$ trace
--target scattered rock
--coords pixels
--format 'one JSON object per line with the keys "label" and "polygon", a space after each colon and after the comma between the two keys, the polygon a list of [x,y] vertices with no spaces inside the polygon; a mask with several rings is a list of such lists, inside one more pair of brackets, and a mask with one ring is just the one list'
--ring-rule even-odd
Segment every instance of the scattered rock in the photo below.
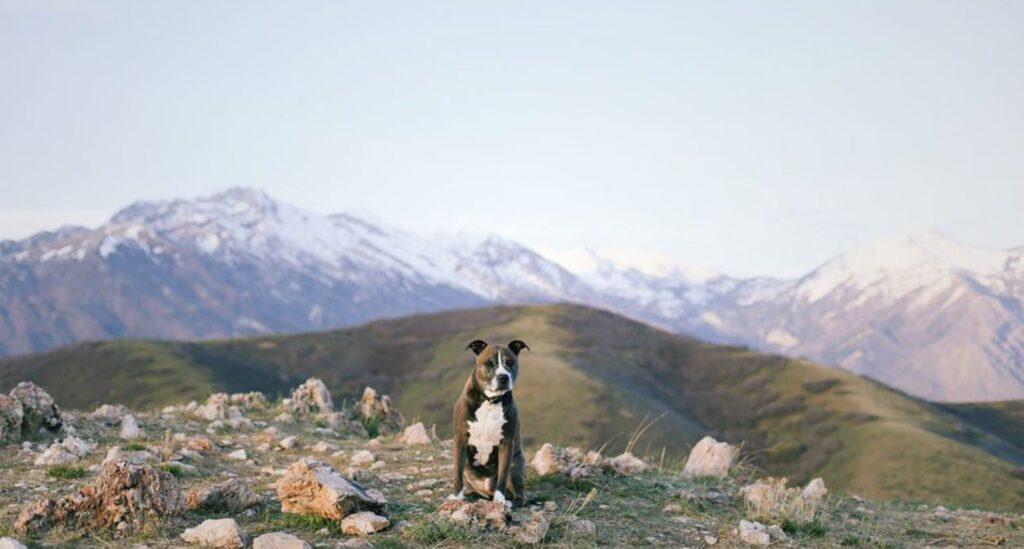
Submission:
{"label": "scattered rock", "polygon": [[347,540],[337,546],[339,547],[351,549],[372,549],[372,545],[366,540],[362,538],[354,538]]}
{"label": "scattered rock", "polygon": [[710,546],[711,545],[716,545],[719,541],[717,537],[712,535],[705,535],[704,538],[705,543]]}
{"label": "scattered rock", "polygon": [[539,475],[544,476],[560,473],[567,473],[573,464],[573,460],[567,450],[555,446],[549,443],[545,443],[535,454],[530,464]]}
{"label": "scattered rock", "polygon": [[809,501],[822,501],[828,493],[828,491],[822,478],[819,477],[812,480],[808,483],[801,493],[801,497]]}
{"label": "scattered rock", "polygon": [[682,507],[677,503],[669,503],[663,507],[662,512],[669,514],[678,514],[682,512]]}
{"label": "scattered rock", "polygon": [[440,518],[461,526],[471,527],[503,529],[509,522],[512,514],[503,502],[486,501],[446,500],[438,508],[435,514]]}
{"label": "scattered rock", "polygon": [[253,549],[312,549],[312,546],[307,542],[291,534],[282,532],[275,532],[264,534],[256,538],[253,543]]}
{"label": "scattered rock", "polygon": [[127,535],[142,530],[147,519],[180,513],[184,508],[182,495],[176,479],[170,474],[145,465],[138,465],[122,461],[116,461],[104,465],[98,478],[75,494],[56,500],[45,498],[33,502],[19,515],[14,524],[15,533],[32,535],[46,531],[56,525],[87,530],[102,528],[112,528],[120,535]]}
{"label": "scattered rock", "polygon": [[576,534],[587,535],[592,535],[596,533],[596,525],[591,521],[577,518],[570,521],[568,525],[570,531]]}
{"label": "scattered rock", "polygon": [[21,428],[22,438],[33,439],[41,428],[54,432],[59,431],[63,423],[59,408],[49,394],[41,388],[30,382],[19,382],[10,393],[10,397],[20,402],[23,413]]}
{"label": "scattered rock", "polygon": [[112,426],[120,423],[121,418],[129,413],[126,407],[118,405],[103,404],[90,414],[90,418],[107,426]]}
{"label": "scattered rock", "polygon": [[541,512],[533,512],[528,519],[520,521],[519,524],[506,528],[506,533],[510,535],[519,542],[524,544],[533,545],[539,544],[543,542],[550,526],[548,519]]}
{"label": "scattered rock", "polygon": [[342,529],[343,533],[351,535],[369,535],[378,532],[387,528],[390,524],[388,519],[371,512],[363,511],[346,516],[342,521]]}
{"label": "scattered rock", "polygon": [[76,456],[59,444],[55,442],[34,460],[34,465],[39,466],[46,466],[65,465],[73,462],[77,460]]}
{"label": "scattered rock", "polygon": [[360,450],[355,452],[350,459],[350,463],[352,466],[359,467],[373,464],[376,460],[374,454],[367,450]]}
{"label": "scattered rock", "polygon": [[293,413],[307,415],[314,415],[322,413],[328,413],[333,411],[333,403],[331,395],[325,384],[319,378],[310,378],[293,391],[290,398],[289,408]]}
{"label": "scattered rock", "polygon": [[631,452],[626,452],[616,457],[608,459],[603,462],[602,466],[609,468],[622,475],[635,475],[645,472],[649,467],[644,461],[636,457]]}
{"label": "scattered rock", "polygon": [[719,442],[707,435],[696,444],[690,453],[683,471],[683,475],[689,478],[707,476],[722,478],[726,476],[738,457],[739,451],[738,447],[724,442]]}
{"label": "scattered rock", "polygon": [[191,437],[186,440],[186,448],[194,451],[203,452],[211,450],[213,447],[213,443],[208,437],[202,436],[194,436],[196,437]]}
{"label": "scattered rock", "polygon": [[130,414],[128,414],[122,417],[119,435],[121,439],[131,441],[142,437],[142,432],[134,416]]}
{"label": "scattered rock", "polygon": [[14,538],[8,537],[2,537],[0,540],[0,549],[27,549],[27,547]]}
{"label": "scattered rock", "polygon": [[788,535],[784,532],[780,526],[772,524],[768,527],[768,531],[771,539],[784,543],[788,541],[789,539]]}
{"label": "scattered rock", "polygon": [[379,435],[389,435],[401,431],[405,426],[404,418],[391,404],[390,398],[386,395],[381,396],[372,388],[366,387],[360,402],[355,404],[359,416],[364,423],[371,423],[376,424]]}
{"label": "scattered rock", "polygon": [[420,422],[405,428],[401,438],[401,442],[406,445],[429,445],[432,441],[422,422]]}
{"label": "scattered rock", "polygon": [[338,445],[325,441],[321,441],[310,447],[310,451],[311,450],[318,453],[324,453],[337,451],[340,447]]}
{"label": "scattered rock", "polygon": [[308,457],[292,464],[276,484],[277,495],[280,499],[283,513],[308,513],[327,518],[338,519],[359,511],[383,511],[386,501],[374,491],[368,491],[355,482],[344,477],[328,465]]}
{"label": "scattered rock", "polygon": [[0,394],[0,446],[5,444],[18,442],[21,438],[22,425],[24,416],[23,405],[16,399],[7,395]]}
{"label": "scattered rock", "polygon": [[186,507],[191,510],[211,512],[239,513],[262,502],[262,498],[253,491],[251,485],[243,479],[236,478],[215,484],[194,489],[189,492],[186,499]]}
{"label": "scattered rock", "polygon": [[104,459],[100,464],[104,466],[110,463],[119,461],[123,461],[134,464],[140,465],[157,461],[157,457],[152,453],[147,450],[128,451],[116,446],[109,449]]}
{"label": "scattered rock", "polygon": [[181,539],[191,544],[224,549],[245,547],[245,536],[234,519],[225,518],[223,519],[208,519],[196,527],[187,529],[181,535]]}
{"label": "scattered rock", "polygon": [[289,450],[295,448],[298,444],[298,440],[296,436],[288,436],[280,441],[278,444],[282,449]]}
{"label": "scattered rock", "polygon": [[769,545],[771,541],[770,535],[768,529],[762,523],[741,520],[738,527],[738,533],[741,540],[749,544],[758,545]]}
{"label": "scattered rock", "polygon": [[241,461],[248,459],[248,455],[245,449],[239,449],[229,453],[225,457],[229,459]]}
{"label": "scattered rock", "polygon": [[88,455],[95,446],[94,444],[85,441],[75,436],[66,436],[60,443],[61,446],[77,458],[82,458]]}

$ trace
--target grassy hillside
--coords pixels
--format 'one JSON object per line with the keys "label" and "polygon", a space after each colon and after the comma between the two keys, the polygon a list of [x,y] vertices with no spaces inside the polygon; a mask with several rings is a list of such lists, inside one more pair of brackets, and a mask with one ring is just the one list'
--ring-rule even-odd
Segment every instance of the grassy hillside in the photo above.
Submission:
{"label": "grassy hillside", "polygon": [[878,498],[892,497],[1024,509],[1024,484],[1018,464],[1024,463],[1024,450],[1002,439],[1020,430],[1020,413],[987,415],[986,424],[959,411],[918,401],[871,381],[831,368],[736,347],[713,345],[655,329],[612,314],[579,306],[548,305],[478,309],[382,321],[339,331],[200,343],[111,342],[82,344],[48,353],[0,360],[0,390],[26,378],[45,386],[66,407],[87,408],[103,402],[122,402],[135,406],[158,406],[206,396],[211,390],[257,390],[280,394],[312,374],[322,378],[341,397],[356,398],[366,384],[393,395],[403,413],[437,425],[442,437],[450,431],[450,408],[471,368],[471,355],[462,348],[475,337],[502,342],[514,337],[526,340],[534,351],[524,355],[516,393],[530,450],[545,441],[620,449],[643,418],[659,418],[638,447],[639,452],[677,461],[702,434],[743,442],[752,465],[800,482],[819,474],[840,491]]}

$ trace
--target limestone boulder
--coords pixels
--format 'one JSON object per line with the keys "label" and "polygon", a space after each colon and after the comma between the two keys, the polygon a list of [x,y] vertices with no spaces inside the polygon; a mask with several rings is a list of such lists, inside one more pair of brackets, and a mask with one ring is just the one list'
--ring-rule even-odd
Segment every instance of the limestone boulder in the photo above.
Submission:
{"label": "limestone boulder", "polygon": [[346,516],[342,521],[342,533],[350,535],[370,535],[385,529],[391,524],[388,519],[372,512],[364,511]]}
{"label": "limestone boulder", "polygon": [[322,413],[328,413],[333,411],[333,400],[329,391],[324,382],[317,378],[310,378],[293,391],[290,398],[289,407],[293,413],[303,415],[316,415]]}
{"label": "limestone boulder", "polygon": [[340,519],[351,514],[363,511],[380,512],[384,510],[386,502],[382,496],[345,477],[328,465],[312,458],[306,457],[292,464],[277,482],[276,488],[283,512],[289,513],[312,514],[332,519]]}
{"label": "limestone boulder", "polygon": [[222,549],[241,548],[246,546],[246,537],[234,519],[225,518],[223,519],[212,519],[206,520],[196,527],[187,529],[181,535],[181,539],[190,544]]}
{"label": "limestone boulder", "polygon": [[11,396],[0,394],[0,446],[10,443],[15,443],[20,441],[24,414],[22,403]]}
{"label": "limestone boulder", "polygon": [[734,464],[739,454],[739,448],[733,445],[724,442],[720,442],[707,435],[695,445],[689,455],[683,470],[683,475],[688,478],[701,477],[714,477],[725,478]]}

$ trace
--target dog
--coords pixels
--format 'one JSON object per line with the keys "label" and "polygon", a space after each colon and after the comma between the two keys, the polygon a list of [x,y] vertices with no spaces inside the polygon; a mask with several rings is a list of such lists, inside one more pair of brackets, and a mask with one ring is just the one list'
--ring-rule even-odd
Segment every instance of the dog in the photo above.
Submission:
{"label": "dog", "polygon": [[518,415],[512,392],[518,376],[520,351],[530,348],[522,340],[512,340],[505,346],[489,344],[482,340],[475,340],[465,347],[476,355],[475,365],[453,410],[454,442],[453,446],[454,478],[452,493],[447,499],[464,499],[467,494],[474,494],[500,502],[510,508],[514,502],[525,505],[525,460]]}

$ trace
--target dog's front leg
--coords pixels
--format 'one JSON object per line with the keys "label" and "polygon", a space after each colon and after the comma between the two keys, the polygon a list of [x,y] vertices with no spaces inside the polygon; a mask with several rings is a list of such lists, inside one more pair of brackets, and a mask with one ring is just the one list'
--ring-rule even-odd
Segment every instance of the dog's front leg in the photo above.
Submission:
{"label": "dog's front leg", "polygon": [[452,494],[448,496],[448,499],[455,499],[459,500],[464,499],[464,473],[467,456],[467,442],[464,437],[459,437],[458,434],[453,442],[453,457],[454,473]]}
{"label": "dog's front leg", "polygon": [[511,457],[512,441],[510,437],[503,437],[498,448],[498,470],[493,499],[493,501],[499,501],[503,503],[508,507],[512,507],[512,502],[506,499],[503,491],[506,489],[511,461]]}

